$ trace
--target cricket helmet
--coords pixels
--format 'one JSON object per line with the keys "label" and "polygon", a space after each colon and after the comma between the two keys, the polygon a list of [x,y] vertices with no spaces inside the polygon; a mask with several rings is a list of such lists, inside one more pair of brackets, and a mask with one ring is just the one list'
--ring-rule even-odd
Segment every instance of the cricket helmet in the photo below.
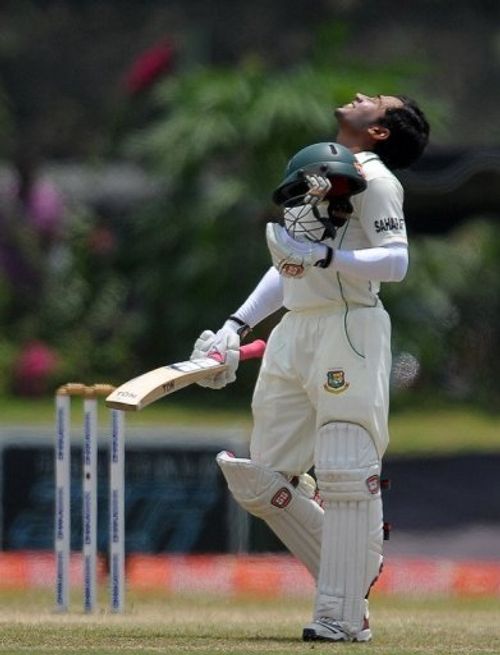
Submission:
{"label": "cricket helmet", "polygon": [[309,189],[304,176],[314,174],[326,177],[331,181],[332,187],[325,200],[331,200],[337,198],[347,198],[363,191],[366,187],[366,180],[362,172],[361,167],[350,150],[340,144],[332,142],[323,142],[310,145],[297,152],[289,161],[286,167],[283,180],[274,192],[272,198],[275,203],[281,206],[292,206],[302,204],[303,198]]}

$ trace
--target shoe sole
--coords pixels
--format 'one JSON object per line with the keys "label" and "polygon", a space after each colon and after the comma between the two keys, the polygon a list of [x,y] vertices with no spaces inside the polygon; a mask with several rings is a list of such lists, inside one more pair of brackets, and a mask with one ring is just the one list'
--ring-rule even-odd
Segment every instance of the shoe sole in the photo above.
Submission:
{"label": "shoe sole", "polygon": [[[306,642],[309,641],[337,642],[348,642],[352,640],[342,638],[338,639],[335,639],[319,635],[317,633],[314,629],[306,628],[303,631],[302,639]],[[371,633],[364,638],[359,639],[355,638],[351,641],[360,643],[367,642],[371,641],[372,636],[371,637]]]}
{"label": "shoe sole", "polygon": [[339,639],[334,639],[322,636],[317,634],[317,632],[313,629],[307,629],[307,628],[303,630],[302,641],[321,641],[336,642],[334,641],[345,642],[349,640],[341,638]]}

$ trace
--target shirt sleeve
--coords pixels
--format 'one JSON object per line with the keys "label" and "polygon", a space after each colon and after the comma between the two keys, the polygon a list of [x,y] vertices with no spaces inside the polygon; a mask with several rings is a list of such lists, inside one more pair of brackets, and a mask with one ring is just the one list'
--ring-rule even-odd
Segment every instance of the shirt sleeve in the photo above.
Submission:
{"label": "shirt sleeve", "polygon": [[342,273],[365,280],[376,280],[380,282],[399,282],[403,280],[408,268],[408,248],[402,243],[393,243],[383,247],[373,247],[365,249],[346,251],[339,250],[335,252],[332,268]]}
{"label": "shirt sleeve", "polygon": [[396,243],[407,244],[406,228],[403,210],[403,189],[397,178],[379,177],[369,181],[366,191],[359,196],[359,206],[357,210],[361,224],[372,246],[385,246]]}
{"label": "shirt sleeve", "polygon": [[283,306],[283,284],[281,276],[275,268],[271,267],[263,277],[254,290],[243,304],[233,315],[237,317],[251,327],[253,327]]}

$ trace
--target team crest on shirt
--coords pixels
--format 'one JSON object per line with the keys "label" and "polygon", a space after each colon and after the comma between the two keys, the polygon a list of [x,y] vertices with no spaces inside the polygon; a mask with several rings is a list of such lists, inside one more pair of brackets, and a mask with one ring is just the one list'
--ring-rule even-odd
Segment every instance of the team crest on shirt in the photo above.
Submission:
{"label": "team crest on shirt", "polygon": [[347,389],[351,384],[345,380],[345,373],[343,369],[334,369],[327,372],[327,380],[323,388],[328,392],[337,394],[341,393]]}
{"label": "team crest on shirt", "polygon": [[283,276],[293,278],[299,278],[303,276],[305,270],[303,265],[299,264],[284,262],[285,263],[280,263],[279,267],[279,271]]}

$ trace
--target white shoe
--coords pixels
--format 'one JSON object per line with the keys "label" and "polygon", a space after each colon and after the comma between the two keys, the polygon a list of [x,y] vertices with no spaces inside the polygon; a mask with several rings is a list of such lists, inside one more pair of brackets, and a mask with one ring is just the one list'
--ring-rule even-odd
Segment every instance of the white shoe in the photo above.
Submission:
{"label": "white shoe", "polygon": [[363,627],[359,632],[355,634],[351,632],[344,627],[343,623],[329,617],[321,617],[306,626],[303,631],[303,641],[328,641],[351,642],[366,642],[371,640],[372,636],[367,617],[364,621]]}

